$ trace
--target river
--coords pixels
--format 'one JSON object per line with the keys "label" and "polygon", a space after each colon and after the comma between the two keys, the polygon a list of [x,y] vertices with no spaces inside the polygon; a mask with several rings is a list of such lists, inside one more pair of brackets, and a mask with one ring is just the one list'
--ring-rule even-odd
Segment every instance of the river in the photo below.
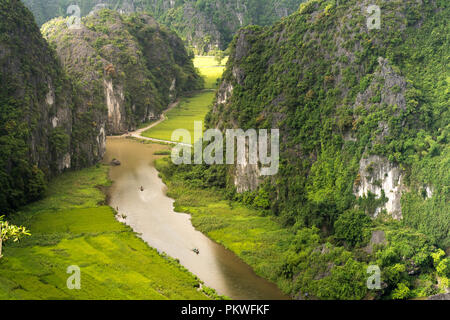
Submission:
{"label": "river", "polygon": [[[276,285],[256,275],[253,270],[232,252],[211,240],[192,226],[190,215],[174,212],[173,200],[166,196],[166,187],[159,177],[153,163],[158,156],[153,155],[158,150],[168,150],[167,146],[156,144],[144,144],[130,139],[120,138],[108,138],[105,161],[109,163],[115,158],[121,161],[122,165],[111,168],[110,174],[113,184],[109,191],[109,205],[119,209],[119,213],[126,215],[125,223],[141,236],[146,243],[160,252],[164,252],[174,258],[179,259],[180,263],[204,282],[206,286],[213,288],[221,295],[225,295],[233,299],[244,300],[256,299],[260,300],[281,299],[289,299],[279,290]],[[198,248],[200,252],[199,256],[191,250]],[[141,185],[145,191],[140,191]]]}

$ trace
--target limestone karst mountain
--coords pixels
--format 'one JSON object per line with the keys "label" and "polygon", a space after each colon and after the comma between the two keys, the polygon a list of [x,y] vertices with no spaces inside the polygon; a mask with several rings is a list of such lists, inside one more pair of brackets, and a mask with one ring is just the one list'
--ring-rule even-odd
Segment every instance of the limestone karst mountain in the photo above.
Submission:
{"label": "limestone karst mountain", "polygon": [[134,129],[140,124],[158,117],[163,110],[183,92],[202,88],[202,80],[193,67],[192,57],[188,55],[183,43],[175,33],[159,26],[153,18],[145,14],[124,15],[111,11],[103,10],[83,19],[79,29],[68,23],[68,19],[56,19],[44,25],[43,32],[50,44],[43,38],[30,11],[23,6],[20,1],[1,1],[0,58],[1,76],[1,119],[0,181],[2,185],[0,193],[0,205],[3,211],[7,212],[40,197],[44,192],[47,179],[67,169],[74,169],[94,164],[103,158],[105,151],[107,134],[119,134]]}
{"label": "limestone karst mountain", "polygon": [[[311,1],[301,6],[299,11],[271,27],[249,27],[240,31],[232,43],[231,54],[213,111],[209,114],[209,125],[213,127],[280,128],[282,160],[280,175],[272,179],[259,179],[259,185],[270,193],[273,212],[285,217],[286,223],[298,219],[307,224],[327,225],[330,229],[338,214],[357,204],[373,217],[384,212],[398,220],[402,218],[449,246],[449,165],[448,158],[449,110],[448,27],[444,21],[449,9],[448,3],[441,1],[418,3],[414,1],[386,2],[381,5],[381,29],[369,29],[367,22],[370,16],[367,11],[370,1],[335,1]],[[250,166],[232,171],[233,182],[241,191],[253,191],[259,186],[246,182],[258,180],[258,169]],[[294,217],[292,212],[301,212],[301,217]]]}
{"label": "limestone karst mountain", "polygon": [[[142,1],[130,0],[82,0],[77,2],[80,8],[80,15],[85,16],[98,9],[105,8],[116,10],[122,13],[141,12],[148,12],[160,22],[174,30],[191,46],[200,54],[206,53],[218,49],[225,50],[237,30],[241,27],[253,24],[260,25],[269,25],[295,11],[304,0],[206,0],[199,1],[195,0],[174,1],[160,0],[146,0]],[[52,18],[69,15],[67,11],[72,2],[67,0],[23,0],[34,14],[39,25],[43,24]]]}
{"label": "limestone karst mountain", "polygon": [[122,14],[106,9],[102,9],[82,19],[79,25],[71,25],[69,19],[57,18],[45,24],[42,28],[43,35],[55,49],[64,67],[84,98],[106,119],[105,130],[107,134],[119,134],[134,129],[141,123],[158,118],[161,112],[183,92],[202,88],[202,79],[197,75],[192,62],[192,57],[188,55],[182,42],[176,34],[159,25],[152,17],[145,14]]}
{"label": "limestone karst mountain", "polygon": [[55,53],[43,38],[29,10],[24,7],[20,1],[0,1],[0,185],[0,205],[2,212],[8,212],[30,201],[38,199],[44,192],[47,178],[70,168],[77,168],[93,164],[102,158],[105,151],[105,132],[97,116],[91,113],[86,102],[79,99],[72,84],[57,59]]}

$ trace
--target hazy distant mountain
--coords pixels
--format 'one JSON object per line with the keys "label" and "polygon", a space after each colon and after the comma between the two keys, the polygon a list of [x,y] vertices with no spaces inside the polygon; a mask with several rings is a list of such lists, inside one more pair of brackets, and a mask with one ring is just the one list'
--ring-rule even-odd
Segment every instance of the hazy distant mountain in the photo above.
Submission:
{"label": "hazy distant mountain", "polygon": [[[207,52],[218,48],[225,49],[238,29],[243,26],[247,26],[251,24],[264,25],[269,25],[295,11],[304,0],[181,0],[175,1],[155,0],[80,0],[76,2],[80,7],[80,15],[85,16],[95,8],[108,8],[124,12],[147,11],[151,14],[160,22],[165,24],[174,30],[200,53]],[[43,24],[54,17],[67,15],[67,9],[75,2],[67,0],[23,0],[34,14],[39,25]]]}

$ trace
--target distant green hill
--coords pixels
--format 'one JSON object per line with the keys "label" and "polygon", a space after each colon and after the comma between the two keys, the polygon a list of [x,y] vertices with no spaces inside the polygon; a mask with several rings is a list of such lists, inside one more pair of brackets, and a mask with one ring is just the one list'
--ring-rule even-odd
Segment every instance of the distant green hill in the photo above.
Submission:
{"label": "distant green hill", "polygon": [[[156,19],[174,30],[201,54],[218,48],[224,51],[236,32],[240,27],[253,24],[262,25],[269,25],[295,11],[304,0],[187,0],[176,1],[156,0],[106,0],[101,2],[94,0],[81,0],[76,2],[80,7],[82,16],[89,14],[93,8],[107,8],[124,12],[146,11],[152,14]],[[34,14],[37,22],[40,25],[57,16],[66,16],[68,7],[75,2],[67,0],[22,0]]]}

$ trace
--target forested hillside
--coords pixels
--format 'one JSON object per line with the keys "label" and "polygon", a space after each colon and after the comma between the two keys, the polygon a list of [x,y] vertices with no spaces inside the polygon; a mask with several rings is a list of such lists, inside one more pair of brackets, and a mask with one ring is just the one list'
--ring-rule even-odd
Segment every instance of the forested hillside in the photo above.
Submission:
{"label": "forested hillside", "polygon": [[[59,63],[54,52],[43,38],[30,12],[19,0],[1,0],[0,5],[0,186],[0,208],[4,214],[26,203],[39,199],[45,190],[47,179],[69,168],[77,168],[92,164],[101,159],[105,151],[105,136],[99,124],[95,123],[88,106],[78,98],[71,83]],[[89,123],[86,119],[92,119]]]}
{"label": "forested hillside", "polygon": [[[169,1],[162,0],[82,0],[77,2],[81,10],[80,15],[85,16],[95,8],[108,8],[127,13],[139,11],[145,11],[150,13],[160,22],[175,30],[180,36],[200,54],[218,49],[225,50],[235,33],[240,27],[253,24],[260,25],[269,25],[295,11],[304,0],[194,0]],[[34,14],[39,25],[43,24],[54,17],[67,15],[67,10],[73,3],[68,0],[23,0]]]}
{"label": "forested hillside", "polygon": [[[450,260],[443,251],[450,251],[450,150],[449,65],[450,51],[448,17],[450,13],[450,3],[444,0],[412,1],[378,1],[381,11],[381,28],[369,30],[367,26],[369,1],[354,0],[324,1],[312,0],[300,6],[298,11],[271,27],[248,27],[240,31],[232,42],[230,58],[213,109],[207,117],[207,126],[224,130],[231,127],[240,128],[280,129],[280,168],[278,176],[262,177],[258,166],[249,165],[231,169],[225,166],[173,167],[165,173],[204,188],[221,187],[229,199],[238,200],[276,218],[282,224],[296,234],[296,240],[285,254],[283,263],[277,270],[263,271],[264,275],[275,280],[293,296],[300,298],[349,299],[375,297],[366,289],[365,276],[367,265],[378,265],[382,272],[382,289],[377,298],[408,298],[428,295],[448,287]],[[256,187],[248,181],[258,181]]]}
{"label": "forested hillside", "polygon": [[118,134],[134,129],[142,123],[159,118],[160,113],[183,92],[202,88],[202,79],[197,75],[192,62],[192,57],[188,55],[183,43],[175,33],[159,26],[152,17],[140,13],[128,15],[106,9],[102,9],[82,19],[78,27],[70,25],[67,18],[57,18],[45,24],[42,28],[43,35],[55,49],[62,63],[82,96],[101,114],[102,122],[106,122],[106,134]]}
{"label": "forested hillside", "polygon": [[18,0],[2,0],[0,16],[0,166],[0,205],[2,213],[11,211],[31,201],[39,199],[44,193],[48,179],[68,169],[76,169],[94,164],[102,159],[106,148],[106,135],[123,133],[145,122],[158,118],[161,112],[183,92],[202,88],[202,80],[195,70],[192,61],[179,37],[173,32],[160,27],[152,17],[142,14],[123,16],[116,12],[103,10],[83,19],[78,28],[68,23],[68,19],[56,19],[46,24],[42,31],[50,44],[43,38],[30,11]]}

